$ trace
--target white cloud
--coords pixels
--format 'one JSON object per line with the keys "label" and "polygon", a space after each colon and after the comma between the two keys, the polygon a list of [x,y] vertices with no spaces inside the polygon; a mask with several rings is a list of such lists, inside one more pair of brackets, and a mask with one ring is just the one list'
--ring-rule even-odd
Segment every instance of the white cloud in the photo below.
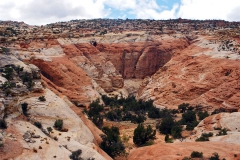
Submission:
{"label": "white cloud", "polygon": [[73,19],[80,19],[95,18],[108,17],[109,11],[105,9],[104,4],[99,2],[100,1],[88,0],[84,1],[80,0],[27,0],[9,0],[7,1],[1,1],[0,4],[1,15],[0,16],[0,20],[11,20],[24,21],[29,24],[43,24],[55,22],[60,21],[65,21]]}
{"label": "white cloud", "polygon": [[240,4],[239,6],[235,8],[232,10],[231,11],[228,15],[227,13],[227,19],[231,21],[240,21]]}
{"label": "white cloud", "polygon": [[[191,19],[216,19],[233,20],[229,17],[234,17],[235,15],[240,15],[239,9],[238,12],[233,12],[233,11],[238,5],[240,8],[240,1],[238,0],[181,0],[181,3],[178,14],[177,14],[179,17]],[[240,17],[238,16],[238,20],[240,20]],[[230,14],[235,14],[233,15]]]}
{"label": "white cloud", "polygon": [[176,10],[178,7],[178,5],[176,3],[171,10],[166,10],[167,7],[165,6],[159,6],[156,1],[157,0],[117,0],[119,1],[113,0],[101,0],[103,3],[112,8],[123,11],[127,12],[128,15],[134,15],[135,18],[142,19],[165,19],[174,18],[175,16]]}
{"label": "white cloud", "polygon": [[157,1],[160,3],[160,1],[166,1],[162,4],[165,4],[170,1],[166,0],[21,0],[0,0],[0,20],[12,20],[23,21],[29,24],[43,24],[56,22],[61,21],[67,21],[73,19],[84,19],[101,18],[112,17],[111,13],[115,12],[116,9],[119,13],[119,15],[114,15],[115,18],[122,17],[132,17],[146,19],[167,19],[174,18],[203,19],[221,19],[233,21],[240,21],[240,0],[179,0],[179,4],[175,4],[170,8],[162,5],[158,5]]}

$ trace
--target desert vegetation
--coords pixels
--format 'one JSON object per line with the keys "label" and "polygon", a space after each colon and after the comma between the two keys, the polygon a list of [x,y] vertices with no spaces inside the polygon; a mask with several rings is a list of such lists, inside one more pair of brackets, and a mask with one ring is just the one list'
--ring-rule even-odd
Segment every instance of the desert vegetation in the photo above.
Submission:
{"label": "desert vegetation", "polygon": [[108,126],[104,127],[103,126],[102,131],[106,134],[102,136],[103,141],[101,142],[100,147],[110,156],[114,158],[115,157],[120,155],[124,153],[125,149],[124,146],[121,141],[120,137],[120,133],[118,128],[113,126],[111,127],[106,127]]}

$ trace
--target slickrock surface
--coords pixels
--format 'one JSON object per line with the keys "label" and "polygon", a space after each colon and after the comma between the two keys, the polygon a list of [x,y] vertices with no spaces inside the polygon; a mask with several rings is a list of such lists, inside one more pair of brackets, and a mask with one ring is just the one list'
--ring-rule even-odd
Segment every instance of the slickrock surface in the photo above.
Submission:
{"label": "slickrock surface", "polygon": [[[146,83],[142,83],[138,93],[138,98],[145,99],[153,99],[156,105],[162,107],[176,108],[179,104],[187,102],[194,105],[200,105],[205,106],[208,110],[212,110],[215,108],[225,108],[231,110],[238,110],[240,105],[239,94],[239,88],[240,62],[239,64],[240,55],[237,55],[230,51],[216,51],[218,44],[210,44],[213,42],[206,40],[208,37],[199,37],[195,42],[181,52],[175,53],[171,60],[163,67],[156,72],[152,77],[145,80]],[[206,45],[211,45],[212,47],[207,48]]]}
{"label": "slickrock surface", "polygon": [[[240,146],[235,144],[230,143],[216,142],[182,142],[177,143],[171,143],[173,144],[165,143],[161,143],[154,145],[146,147],[143,147],[133,150],[128,157],[129,160],[150,160],[154,159],[163,160],[177,160],[182,159],[185,157],[190,157],[191,153],[194,151],[203,152],[203,157],[207,159],[208,158],[212,156],[212,153],[217,152],[221,159],[225,158],[231,160],[237,160],[237,157],[240,156],[239,152]],[[238,155],[235,159],[234,154]]]}
{"label": "slickrock surface", "polygon": [[[62,95],[62,99],[49,89],[45,88],[41,85],[41,81],[40,70],[35,66],[31,64],[27,65],[12,56],[7,56],[1,55],[1,60],[5,60],[1,64],[5,71],[7,66],[20,66],[24,67],[23,70],[18,73],[16,69],[13,69],[12,77],[8,80],[1,75],[1,86],[6,82],[18,84],[16,86],[8,87],[9,91],[9,95],[6,95],[6,89],[2,88],[0,93],[1,99],[1,120],[4,116],[8,126],[6,130],[1,130],[1,143],[3,143],[4,147],[0,148],[0,155],[1,159],[8,159],[12,158],[17,159],[26,159],[24,158],[33,159],[68,159],[72,152],[81,149],[82,151],[81,157],[85,159],[91,158],[100,159],[112,159],[96,145],[101,142],[99,134],[103,134],[87,119],[82,117],[83,121],[81,119],[71,108],[73,105],[67,98]],[[24,83],[20,77],[25,74],[26,71],[29,77],[32,77],[32,80],[35,85],[30,88],[27,83]],[[63,127],[65,131],[59,131],[54,128],[54,122],[58,119],[63,119]],[[23,113],[22,104],[27,103],[27,113]],[[34,122],[40,122],[42,126],[41,130],[34,125]],[[39,97],[43,95],[47,101],[40,101]],[[51,132],[47,131],[48,126],[54,130]]]}
{"label": "slickrock surface", "polygon": [[[240,50],[239,43],[240,36],[238,32],[239,23],[235,22],[217,21],[195,21],[180,19],[163,21],[141,20],[112,20],[96,19],[94,20],[75,20],[68,22],[61,22],[39,27],[16,22],[1,22],[0,30],[2,34],[1,42],[4,47],[9,48],[11,53],[20,59],[36,64],[42,71],[43,76],[49,80],[48,82],[56,93],[65,95],[70,99],[79,103],[79,105],[87,105],[93,100],[100,97],[100,94],[112,93],[118,94],[124,86],[124,79],[141,79],[146,78],[140,88],[137,97],[145,100],[149,99],[153,99],[156,106],[175,108],[184,101],[195,105],[200,104],[211,109],[220,107],[235,110],[239,108],[238,77],[239,64],[238,62]],[[12,30],[7,28],[12,26]],[[125,92],[126,96],[130,93]]]}
{"label": "slickrock surface", "polygon": [[[128,158],[129,160],[134,159],[140,159],[144,160],[149,159],[158,159],[162,160],[173,159],[181,159],[185,157],[189,157],[193,151],[203,152],[204,158],[208,158],[213,154],[211,153],[217,152],[221,159],[224,158],[231,160],[235,160],[240,154],[239,150],[240,148],[240,134],[239,130],[240,126],[240,112],[235,112],[233,113],[221,113],[210,116],[201,121],[198,125],[192,132],[190,136],[182,139],[182,141],[177,140],[173,143],[165,143],[161,142],[157,144],[147,147],[143,147],[132,150]],[[195,142],[196,139],[200,137],[202,133],[213,133],[213,137],[209,137],[209,141],[201,142]],[[224,129],[225,127],[227,130],[227,135],[217,136],[219,129]]]}
{"label": "slickrock surface", "polygon": [[232,143],[240,145],[240,121],[240,112],[234,112],[232,113],[220,113],[206,118],[198,124],[199,125],[195,128],[194,133],[195,133],[192,138],[193,140],[195,136],[200,137],[201,135],[201,133],[206,132],[206,133],[210,132],[214,133],[214,135],[218,134],[219,130],[216,130],[220,128],[223,129],[227,129],[227,135],[221,136],[214,136],[210,138],[210,141],[218,141]]}
{"label": "slickrock surface", "polygon": [[[55,40],[33,41],[28,44],[28,48],[15,47],[14,54],[20,58],[25,58],[40,68],[44,77],[51,81],[51,86],[59,92],[64,94],[73,101],[76,101],[83,105],[87,105],[95,99],[100,98],[99,94],[104,94],[116,91],[124,86],[124,79],[136,78],[140,79],[153,74],[161,67],[165,65],[171,58],[174,53],[182,50],[188,46],[189,42],[186,37],[177,34],[176,37],[165,35],[156,36],[158,35],[148,35],[148,38],[140,38],[147,36],[144,32],[141,34],[136,34],[131,36],[118,34],[113,35],[111,34],[94,39],[98,46],[94,46],[88,42],[92,39],[86,38],[76,39],[72,38],[70,42],[65,39],[60,38]],[[34,48],[35,52],[29,52]],[[129,42],[129,38],[134,39]]]}
{"label": "slickrock surface", "polygon": [[[0,129],[0,144],[4,144],[4,148],[0,148],[0,159],[26,159],[68,159],[71,152],[79,149],[83,150],[81,155],[84,159],[93,158],[97,160],[112,159],[96,145],[101,142],[101,131],[81,113],[84,107],[88,107],[92,100],[101,99],[101,95],[121,95],[125,97],[133,95],[140,99],[147,100],[152,99],[157,108],[175,108],[182,103],[189,103],[194,106],[201,105],[203,110],[212,111],[218,108],[223,108],[230,112],[238,111],[240,106],[240,45],[239,22],[229,22],[218,20],[214,21],[192,21],[179,18],[175,20],[158,21],[154,20],[113,20],[105,19],[83,20],[74,20],[67,22],[59,22],[42,26],[31,26],[22,22],[0,21],[0,118],[6,118],[8,129]],[[172,144],[166,144],[161,141],[153,146],[136,149],[130,153],[129,159],[181,159],[185,156],[189,156],[192,151],[203,152],[205,157],[209,157],[213,152],[218,152],[221,158],[234,159],[234,154],[240,157],[239,133],[240,127],[238,121],[239,113],[224,113],[209,117],[201,122],[190,135],[181,142],[177,141]],[[195,140],[204,132],[218,133],[212,128],[217,127],[228,128],[228,136],[214,136],[210,138],[210,142],[196,143]],[[65,132],[56,131],[53,126],[56,119],[63,119]],[[28,111],[29,117],[24,116],[21,105],[24,101],[28,103]],[[41,122],[44,129],[40,129],[32,124],[37,121]],[[37,99],[41,96],[45,96],[46,101],[42,102]],[[53,134],[46,131],[48,126],[53,128]]]}

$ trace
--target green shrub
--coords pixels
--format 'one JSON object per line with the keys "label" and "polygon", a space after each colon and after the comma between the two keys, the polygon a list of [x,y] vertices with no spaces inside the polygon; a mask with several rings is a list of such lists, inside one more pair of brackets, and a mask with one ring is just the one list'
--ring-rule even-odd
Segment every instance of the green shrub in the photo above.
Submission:
{"label": "green shrub", "polygon": [[214,152],[216,153],[213,153],[211,157],[210,156],[209,160],[220,160],[218,153]]}
{"label": "green shrub", "polygon": [[114,127],[103,127],[102,131],[106,134],[102,136],[103,141],[101,142],[100,147],[101,148],[110,156],[114,158],[115,157],[123,153],[124,153],[125,149],[121,141],[120,137],[120,133],[118,128],[113,126]]}
{"label": "green shrub", "polygon": [[13,78],[13,69],[9,67],[5,67],[4,69],[4,73],[6,74],[2,75],[7,79],[9,80]]}
{"label": "green shrub", "polygon": [[28,116],[28,112],[27,114],[28,108],[28,103],[25,102],[21,104],[22,108],[22,111],[25,116]]}
{"label": "green shrub", "polygon": [[227,135],[227,130],[228,129],[224,128],[222,129],[218,132],[219,133],[215,135],[217,136]]}
{"label": "green shrub", "polygon": [[187,123],[186,130],[192,130],[197,126],[199,122],[197,121],[192,121],[194,122],[189,123],[191,122]]}
{"label": "green shrub", "polygon": [[202,137],[196,139],[197,142],[204,141],[209,141],[209,138],[208,137],[204,137],[200,136]]}
{"label": "green shrub", "polygon": [[54,124],[54,128],[55,128],[60,131],[62,130],[63,122],[63,120],[61,119],[57,119],[59,120],[56,120]]}
{"label": "green shrub", "polygon": [[198,112],[197,114],[199,118],[199,120],[202,120],[209,116],[208,112],[206,111],[204,112]]}
{"label": "green shrub", "polygon": [[3,53],[4,51],[7,55],[10,51],[10,49],[9,48],[2,47]]}
{"label": "green shrub", "polygon": [[101,115],[101,111],[102,113],[104,109],[103,105],[100,104],[100,100],[98,99],[94,101],[89,105],[89,109],[88,110],[84,110],[84,111],[88,116],[91,121],[92,119],[92,121],[97,127],[101,128],[103,124],[103,116]]}
{"label": "green shrub", "polygon": [[11,90],[9,89],[7,89],[4,91],[6,96],[8,96],[11,92]]}
{"label": "green shrub", "polygon": [[142,115],[136,115],[138,116],[133,115],[131,118],[131,123],[138,123],[139,124],[145,121],[146,119],[146,117]]}
{"label": "green shrub", "polygon": [[182,126],[180,124],[176,123],[175,124],[172,128],[171,130],[171,134],[173,138],[180,138],[183,136],[181,134],[182,130]]}
{"label": "green shrub", "polygon": [[78,150],[72,152],[72,153],[69,157],[70,159],[75,160],[84,160],[79,156],[82,154],[82,150],[78,149]]}
{"label": "green shrub", "polygon": [[46,101],[45,96],[41,96],[37,99],[41,101]]}
{"label": "green shrub", "polygon": [[7,124],[5,120],[6,119],[0,119],[0,129],[6,129],[7,128]]}
{"label": "green shrub", "polygon": [[40,129],[42,128],[42,126],[41,122],[36,121],[35,123],[34,121],[34,125]]}
{"label": "green shrub", "polygon": [[14,66],[14,70],[19,74],[21,72],[22,72],[24,67],[20,67],[18,64],[18,66]]}
{"label": "green shrub", "polygon": [[207,133],[202,133],[202,136],[205,137],[212,137],[213,135],[213,133],[211,132]]}
{"label": "green shrub", "polygon": [[21,74],[21,78],[24,85],[25,83],[29,89],[30,88],[34,86],[34,81],[33,83],[32,75],[30,73],[26,72],[22,75]]}
{"label": "green shrub", "polygon": [[47,127],[47,129],[50,135],[50,133],[51,133],[53,129],[51,127]]}
{"label": "green shrub", "polygon": [[165,137],[165,142],[168,143],[173,143],[173,139],[169,138],[169,135],[167,133]]}
{"label": "green shrub", "polygon": [[58,139],[55,135],[53,139],[56,141],[58,141]]}
{"label": "green shrub", "polygon": [[188,111],[182,114],[182,119],[181,120],[182,124],[192,123],[192,122],[196,121],[196,113],[193,111]]}
{"label": "green shrub", "polygon": [[216,109],[210,114],[212,115],[217,114],[222,112],[226,112],[226,109],[222,108],[218,109]]}
{"label": "green shrub", "polygon": [[99,128],[102,128],[103,124],[103,116],[99,114],[100,115],[95,115],[90,118],[95,125]]}
{"label": "green shrub", "polygon": [[185,113],[185,112],[189,106],[189,104],[187,103],[183,103],[179,105],[178,108],[179,112],[181,113]]}
{"label": "green shrub", "polygon": [[187,125],[186,128],[186,130],[193,130],[195,126],[196,127],[198,125],[198,121],[196,119],[196,114],[195,112],[191,110],[187,110],[186,112],[182,114],[182,119],[180,120],[181,124],[186,125]]}
{"label": "green shrub", "polygon": [[191,153],[191,158],[202,158],[203,157],[203,153],[202,152],[194,151]]}
{"label": "green shrub", "polygon": [[105,114],[105,116],[108,120],[113,121],[121,121],[123,119],[122,116],[122,111],[119,109],[114,109],[116,110],[112,110]]}
{"label": "green shrub", "polygon": [[196,139],[196,141],[209,141],[209,137],[212,137],[213,135],[213,133],[209,132],[211,133],[202,133],[201,137]]}
{"label": "green shrub", "polygon": [[171,117],[166,117],[168,118],[163,118],[160,124],[161,125],[158,125],[156,126],[162,134],[171,134],[171,131],[172,129],[174,125],[175,127],[175,123],[173,118]]}
{"label": "green shrub", "polygon": [[136,145],[141,146],[145,144],[150,141],[154,140],[156,138],[155,134],[156,136],[156,130],[153,130],[151,126],[149,124],[146,129],[142,123],[140,124],[139,124],[137,128],[134,131],[133,141]]}
{"label": "green shrub", "polygon": [[7,81],[3,83],[1,87],[2,89],[6,89],[10,87],[10,85],[8,81]]}

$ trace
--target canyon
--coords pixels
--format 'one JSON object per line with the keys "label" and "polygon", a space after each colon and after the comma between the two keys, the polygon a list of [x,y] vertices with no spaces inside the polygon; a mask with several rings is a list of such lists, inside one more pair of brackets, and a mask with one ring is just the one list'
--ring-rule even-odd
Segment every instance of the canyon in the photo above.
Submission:
{"label": "canyon", "polygon": [[[193,147],[209,156],[219,148],[224,149],[218,152],[222,158],[234,159],[234,154],[238,154],[240,144],[237,140],[238,134],[238,122],[240,102],[240,34],[239,29],[240,23],[220,21],[194,21],[181,19],[161,21],[147,20],[119,20],[98,19],[94,20],[75,20],[68,22],[59,22],[42,26],[31,26],[22,22],[0,21],[0,81],[1,85],[13,82],[17,84],[6,92],[2,86],[0,93],[1,119],[5,118],[8,126],[6,130],[1,130],[1,139],[4,145],[4,149],[0,154],[1,159],[7,158],[22,159],[26,157],[33,159],[68,159],[71,152],[78,149],[82,150],[81,158],[86,159],[90,158],[99,159],[113,159],[97,146],[101,141],[102,131],[95,126],[82,112],[83,108],[88,108],[89,104],[97,99],[101,99],[102,95],[114,96],[116,95],[125,97],[132,96],[145,101],[152,100],[154,105],[161,109],[166,108],[177,109],[180,104],[187,103],[195,107],[201,106],[201,110],[212,112],[216,109],[223,109],[230,113],[219,113],[217,118],[213,116],[208,117],[199,123],[192,133],[182,142],[177,141],[171,144],[166,144],[162,142],[146,147],[132,149],[127,159],[177,159],[189,156]],[[232,134],[222,137],[212,137],[209,142],[195,142],[195,139],[201,135],[202,131],[214,131],[215,123],[227,129]],[[32,123],[40,121],[45,129],[53,125],[56,119],[63,119],[67,132],[63,132],[53,129],[53,133],[46,135]],[[14,69],[11,81],[6,78],[5,68],[14,66],[23,67],[22,74],[27,73],[31,78],[34,84],[31,88],[21,79],[22,75]],[[27,103],[29,118],[23,115],[21,107],[22,103]],[[28,142],[23,137],[27,132],[31,135]],[[42,102],[37,97],[44,96],[47,100]],[[39,138],[30,138],[34,135],[39,135]],[[10,150],[18,148],[14,154]]]}

